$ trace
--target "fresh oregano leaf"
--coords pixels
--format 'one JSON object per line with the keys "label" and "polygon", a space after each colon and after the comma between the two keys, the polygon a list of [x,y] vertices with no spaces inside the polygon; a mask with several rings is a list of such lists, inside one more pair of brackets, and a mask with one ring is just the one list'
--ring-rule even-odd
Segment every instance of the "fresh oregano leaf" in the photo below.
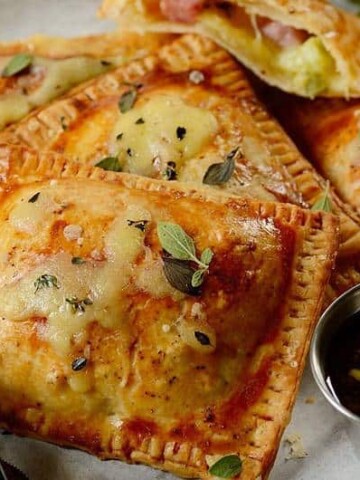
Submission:
{"label": "fresh oregano leaf", "polygon": [[48,288],[53,287],[58,289],[60,288],[57,277],[54,276],[49,274],[44,274],[39,277],[38,277],[34,283],[35,291],[35,293],[44,288]]}
{"label": "fresh oregano leaf", "polygon": [[132,88],[121,95],[119,102],[119,108],[121,112],[121,113],[125,113],[132,109],[134,105],[137,98],[137,92],[136,88]]}
{"label": "fresh oregano leaf", "polygon": [[200,344],[204,346],[210,346],[211,344],[209,337],[204,333],[200,331],[195,331],[194,333],[195,337]]}
{"label": "fresh oregano leaf", "polygon": [[332,204],[329,191],[329,182],[327,182],[326,188],[325,190],[314,204],[311,209],[313,211],[322,211],[330,213],[332,212]]}
{"label": "fresh oregano leaf", "polygon": [[192,279],[195,269],[186,261],[176,259],[169,257],[163,257],[163,269],[166,277],[169,283],[176,289],[186,294],[193,295],[199,295],[199,289],[192,286]]}
{"label": "fresh oregano leaf", "polygon": [[122,170],[120,163],[117,157],[107,157],[95,164],[95,166],[107,171],[121,172]]}
{"label": "fresh oregano leaf", "polygon": [[200,261],[206,265],[209,265],[211,262],[214,254],[210,248],[206,248],[202,253],[201,256]]}
{"label": "fresh oregano leaf", "polygon": [[72,257],[71,262],[74,265],[81,265],[86,263],[86,260],[81,257]]}
{"label": "fresh oregano leaf", "polygon": [[215,463],[209,470],[209,474],[222,478],[232,478],[236,476],[241,472],[242,468],[242,462],[240,458],[236,455],[229,455],[222,458]]}
{"label": "fresh oregano leaf", "polygon": [[238,147],[230,152],[227,156],[224,162],[220,163],[212,164],[208,169],[203,178],[203,183],[210,185],[221,185],[229,181],[233,174],[235,169],[235,158],[240,151]]}
{"label": "fresh oregano leaf", "polygon": [[198,270],[196,270],[193,275],[191,281],[191,285],[196,288],[200,287],[202,284],[203,283],[206,270],[200,269]]}
{"label": "fresh oregano leaf", "polygon": [[190,260],[197,261],[194,241],[192,239],[179,225],[173,223],[163,222],[159,222],[157,226],[157,232],[162,248],[176,259],[183,260]]}
{"label": "fresh oregano leaf", "polygon": [[2,72],[2,76],[5,77],[11,77],[21,72],[27,68],[32,64],[33,60],[33,56],[29,54],[25,53],[21,54],[19,54],[13,57],[5,67],[3,71]]}

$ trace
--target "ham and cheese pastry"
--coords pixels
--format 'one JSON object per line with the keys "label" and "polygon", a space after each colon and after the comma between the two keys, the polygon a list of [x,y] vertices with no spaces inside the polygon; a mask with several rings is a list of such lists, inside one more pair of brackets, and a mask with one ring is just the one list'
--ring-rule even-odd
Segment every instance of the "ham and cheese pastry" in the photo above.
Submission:
{"label": "ham and cheese pastry", "polygon": [[[70,95],[34,113],[0,134],[0,142],[25,145],[40,151],[53,150],[68,155],[84,164],[172,181],[176,180],[189,183],[196,187],[201,186],[260,200],[286,202],[309,207],[315,204],[326,188],[326,183],[300,154],[279,126],[270,116],[256,97],[243,70],[231,56],[207,38],[187,35],[164,47],[157,54],[119,68],[96,79],[84,87],[79,87]],[[340,256],[348,256],[360,250],[360,216],[331,192],[333,212],[340,217],[341,227]],[[2,175],[6,177],[8,162],[6,156],[1,159]]]}
{"label": "ham and cheese pastry", "polygon": [[326,96],[360,96],[360,55],[355,47],[360,37],[360,20],[323,0],[207,0],[104,0],[101,10],[102,15],[116,20],[122,29],[144,30],[162,32],[193,32],[208,36],[232,53],[258,76],[270,84],[305,97]]}
{"label": "ham and cheese pastry", "polygon": [[112,33],[87,37],[69,38],[50,37],[39,35],[21,41],[0,43],[0,130],[8,124],[19,120],[33,109],[49,102],[78,84],[136,58],[148,55],[167,39],[154,35],[145,35]]}
{"label": "ham and cheese pastry", "polygon": [[[12,169],[0,197],[0,244],[1,248],[0,299],[0,425],[13,432],[85,450],[100,457],[140,462],[186,477],[218,478],[219,460],[231,462],[233,475],[245,480],[267,478],[296,395],[313,327],[318,317],[337,246],[337,220],[330,214],[305,210],[286,204],[252,201],[206,189],[197,191],[191,186],[111,172],[72,162],[55,153],[36,153],[14,146],[10,151]],[[183,242],[192,253],[190,262],[179,246]],[[194,272],[202,269],[197,286],[191,284]]]}

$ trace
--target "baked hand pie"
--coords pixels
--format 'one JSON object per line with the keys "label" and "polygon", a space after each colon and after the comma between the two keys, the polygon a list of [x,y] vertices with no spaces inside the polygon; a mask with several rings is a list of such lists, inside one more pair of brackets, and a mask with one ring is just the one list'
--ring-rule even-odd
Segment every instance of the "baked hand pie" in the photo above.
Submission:
{"label": "baked hand pie", "polygon": [[[84,87],[79,87],[70,95],[34,113],[0,134],[0,142],[25,145],[39,151],[53,150],[70,156],[83,164],[171,181],[176,180],[198,187],[205,187],[264,201],[288,202],[304,207],[314,205],[326,190],[326,183],[307,160],[302,157],[289,139],[256,98],[244,72],[229,54],[206,38],[189,34],[162,48],[158,53],[119,68],[96,79]],[[352,254],[360,249],[360,216],[330,192],[334,213],[340,217],[341,229],[340,256]],[[8,161],[5,148],[0,160],[3,165],[2,174],[6,176]]]}
{"label": "baked hand pie", "polygon": [[121,28],[129,30],[182,33],[188,32],[201,34],[209,37],[228,50],[257,75],[269,84],[305,97],[328,96],[343,97],[360,96],[360,55],[355,47],[360,37],[360,19],[337,8],[325,0],[207,0],[104,0],[100,14],[116,20]]}
{"label": "baked hand pie", "polygon": [[289,204],[252,201],[206,189],[113,172],[68,161],[61,154],[32,152],[22,147],[11,148],[12,171],[2,185],[0,217],[0,339],[0,426],[12,432],[86,450],[96,456],[144,463],[185,477],[216,478],[222,466],[231,464],[234,478],[241,472],[241,480],[266,478],[273,462],[282,433],[288,421],[301,376],[311,334],[319,314],[337,247],[337,220],[332,214],[308,211]]}
{"label": "baked hand pie", "polygon": [[11,42],[0,42],[0,130],[5,126],[19,120],[35,108],[48,103],[78,84],[125,63],[131,59],[138,58],[148,54],[165,40],[156,35],[144,35],[112,33],[108,34],[74,38],[50,37],[39,35],[21,41]]}

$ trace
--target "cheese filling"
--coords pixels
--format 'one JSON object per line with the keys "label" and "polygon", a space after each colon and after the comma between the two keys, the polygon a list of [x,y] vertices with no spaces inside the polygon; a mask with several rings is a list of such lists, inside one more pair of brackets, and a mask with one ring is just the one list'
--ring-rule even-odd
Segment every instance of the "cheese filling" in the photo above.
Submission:
{"label": "cheese filling", "polygon": [[293,44],[289,41],[289,46],[285,47],[278,41],[272,41],[257,25],[257,18],[254,17],[253,22],[242,9],[236,8],[241,15],[241,22],[236,15],[228,14],[219,9],[204,10],[198,17],[199,22],[205,26],[207,32],[218,39],[221,43],[234,52],[245,52],[250,66],[257,66],[263,75],[269,75],[280,78],[286,77],[291,84],[294,91],[301,92],[305,95],[312,97],[330,90],[339,92],[344,91],[344,81],[336,68],[335,62],[319,37],[310,37],[300,44]]}

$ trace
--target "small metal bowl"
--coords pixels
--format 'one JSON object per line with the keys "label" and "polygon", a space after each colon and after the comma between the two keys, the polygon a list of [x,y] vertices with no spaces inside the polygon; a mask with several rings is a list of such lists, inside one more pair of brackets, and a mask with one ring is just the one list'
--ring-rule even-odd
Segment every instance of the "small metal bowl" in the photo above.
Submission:
{"label": "small metal bowl", "polygon": [[349,419],[356,422],[360,423],[360,417],[349,410],[341,404],[338,398],[330,383],[327,382],[325,368],[325,363],[329,347],[332,341],[342,325],[353,315],[360,312],[360,284],[347,291],[331,304],[322,315],[315,330],[310,349],[310,360],[312,372],[316,382],[325,397],[333,407]]}

